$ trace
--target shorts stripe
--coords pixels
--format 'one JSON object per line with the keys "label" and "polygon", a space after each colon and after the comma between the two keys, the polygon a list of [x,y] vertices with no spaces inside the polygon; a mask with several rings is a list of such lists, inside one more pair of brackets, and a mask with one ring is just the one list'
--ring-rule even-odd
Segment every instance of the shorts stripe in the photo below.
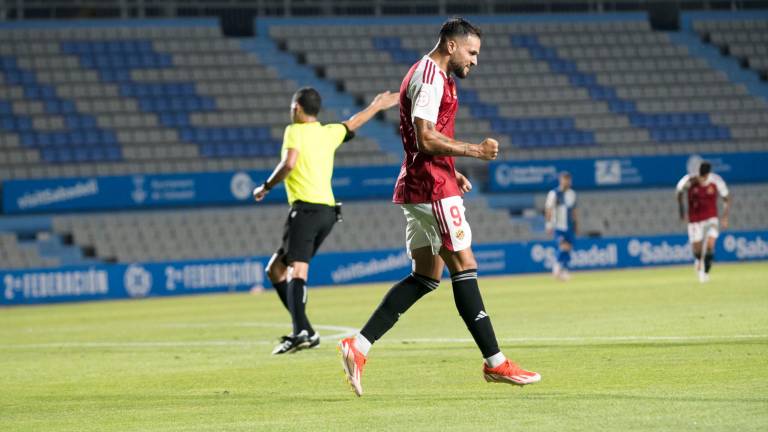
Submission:
{"label": "shorts stripe", "polygon": [[444,234],[449,234],[449,231],[447,223],[445,220],[445,217],[443,211],[442,202],[438,201],[436,203],[436,208],[437,212],[436,212],[439,224],[440,224],[441,232]]}
{"label": "shorts stripe", "polygon": [[444,215],[442,211],[442,207],[440,201],[435,202],[436,216],[440,226],[440,232],[443,234],[447,234],[448,232],[447,226],[444,219]]}
{"label": "shorts stripe", "polygon": [[444,208],[441,200],[440,205],[441,215],[443,219],[444,227],[445,225],[445,230],[447,234],[450,234],[450,228],[446,218]]}
{"label": "shorts stripe", "polygon": [[442,240],[443,238],[443,244],[447,249],[452,251],[454,250],[453,239],[447,221],[446,221],[443,207],[442,200],[437,201],[438,214],[443,227]]}

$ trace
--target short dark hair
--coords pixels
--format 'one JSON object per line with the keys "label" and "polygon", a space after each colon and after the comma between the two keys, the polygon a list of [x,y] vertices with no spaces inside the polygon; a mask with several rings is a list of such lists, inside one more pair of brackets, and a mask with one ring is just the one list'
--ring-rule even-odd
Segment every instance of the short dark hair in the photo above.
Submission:
{"label": "short dark hair", "polygon": [[444,22],[440,30],[439,37],[440,35],[440,43],[445,43],[447,39],[459,36],[463,36],[465,37],[472,34],[480,38],[482,37],[482,33],[479,28],[476,27],[467,21],[460,17],[454,17]]}
{"label": "short dark hair", "polygon": [[699,175],[702,176],[708,175],[711,171],[711,165],[710,163],[705,161],[700,164],[699,169]]}
{"label": "short dark hair", "polygon": [[299,104],[307,115],[316,116],[320,111],[322,103],[320,94],[313,87],[303,87],[296,91],[293,97],[295,102]]}

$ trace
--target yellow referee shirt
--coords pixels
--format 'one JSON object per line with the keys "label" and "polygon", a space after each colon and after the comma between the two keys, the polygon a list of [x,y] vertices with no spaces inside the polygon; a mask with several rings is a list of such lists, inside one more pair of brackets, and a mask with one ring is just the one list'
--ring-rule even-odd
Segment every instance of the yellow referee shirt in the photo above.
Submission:
{"label": "yellow referee shirt", "polygon": [[321,125],[318,121],[309,123],[296,123],[286,126],[281,154],[285,159],[288,149],[295,149],[299,152],[296,164],[287,177],[285,183],[289,204],[293,204],[297,200],[304,202],[334,206],[335,201],[331,185],[334,165],[334,155],[336,150],[346,139],[351,138],[345,126],[340,123]]}

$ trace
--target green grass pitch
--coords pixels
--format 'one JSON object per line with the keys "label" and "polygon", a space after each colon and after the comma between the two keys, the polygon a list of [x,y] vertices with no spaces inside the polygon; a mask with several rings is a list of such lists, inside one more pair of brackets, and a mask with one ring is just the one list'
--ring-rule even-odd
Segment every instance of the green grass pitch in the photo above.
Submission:
{"label": "green grass pitch", "polygon": [[543,375],[543,382],[523,388],[483,381],[480,356],[454,307],[449,281],[414,306],[371,352],[363,378],[364,396],[357,399],[345,382],[335,345],[337,335],[362,326],[390,284],[309,290],[309,312],[312,321],[326,337],[317,349],[284,356],[269,355],[277,337],[289,330],[289,319],[274,293],[217,295],[0,309],[0,431],[468,431],[632,431],[637,430],[768,431],[768,264],[715,265],[710,284],[698,284],[692,266],[634,270],[575,273],[574,280],[563,284],[543,275],[479,279],[485,302],[505,354],[522,365]]}

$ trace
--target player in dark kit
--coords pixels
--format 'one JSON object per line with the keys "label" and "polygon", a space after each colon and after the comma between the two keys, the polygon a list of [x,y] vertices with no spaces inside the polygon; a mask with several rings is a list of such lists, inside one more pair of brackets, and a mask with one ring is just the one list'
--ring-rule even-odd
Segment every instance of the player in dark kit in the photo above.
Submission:
{"label": "player in dark kit", "polygon": [[405,156],[395,188],[393,202],[402,206],[406,220],[406,246],[413,263],[411,274],[393,286],[357,336],[343,339],[339,343],[343,365],[349,381],[358,396],[362,395],[361,376],[371,345],[384,335],[409,308],[423,296],[437,288],[445,265],[450,270],[456,307],[484,357],[483,371],[486,381],[522,385],[538,382],[541,375],[523,369],[507,359],[500,350],[480,293],[477,280],[477,264],[471,248],[472,233],[465,216],[462,194],[471,190],[470,181],[455,170],[454,157],[461,156],[489,160],[496,159],[498,152],[498,141],[488,137],[478,145],[454,140],[454,126],[458,103],[454,76],[465,78],[476,64],[481,42],[481,31],[460,17],[444,22],[440,32],[439,41],[433,50],[410,68],[400,87],[400,128]]}
{"label": "player in dark kit", "polygon": [[[700,282],[704,283],[709,281],[709,274],[714,257],[715,242],[719,234],[719,226],[727,230],[729,221],[728,217],[731,204],[731,198],[726,184],[720,176],[711,172],[711,164],[707,162],[701,162],[698,175],[685,175],[677,184],[677,195],[680,219],[686,221],[686,215],[683,195],[687,193],[688,211],[688,230],[689,240],[695,260],[695,266]],[[722,221],[718,221],[718,196],[723,197],[723,214]]]}

